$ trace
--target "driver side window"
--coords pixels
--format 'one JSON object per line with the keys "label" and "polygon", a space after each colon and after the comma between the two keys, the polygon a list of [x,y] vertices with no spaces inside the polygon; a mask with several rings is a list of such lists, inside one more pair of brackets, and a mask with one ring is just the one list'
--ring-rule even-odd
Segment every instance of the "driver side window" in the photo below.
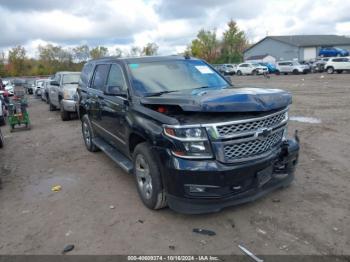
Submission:
{"label": "driver side window", "polygon": [[119,86],[122,91],[126,91],[127,87],[126,88],[126,83],[122,69],[118,64],[112,64],[110,69],[107,82],[107,86],[112,86],[114,87]]}

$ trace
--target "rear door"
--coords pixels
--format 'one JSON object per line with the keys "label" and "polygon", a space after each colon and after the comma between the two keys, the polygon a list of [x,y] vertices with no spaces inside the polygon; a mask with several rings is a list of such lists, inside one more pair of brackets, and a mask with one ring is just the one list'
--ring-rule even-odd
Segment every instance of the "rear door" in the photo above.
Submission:
{"label": "rear door", "polygon": [[89,84],[88,92],[87,96],[89,105],[89,117],[92,124],[97,133],[104,138],[108,137],[106,130],[102,126],[103,119],[102,118],[102,111],[103,91],[105,87],[106,82],[110,66],[109,64],[98,64],[95,68],[92,80]]}

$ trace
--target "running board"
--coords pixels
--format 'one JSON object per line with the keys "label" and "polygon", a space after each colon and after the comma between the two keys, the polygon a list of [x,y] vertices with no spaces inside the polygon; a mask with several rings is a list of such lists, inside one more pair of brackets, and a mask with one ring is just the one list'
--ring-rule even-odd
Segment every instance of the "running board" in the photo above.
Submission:
{"label": "running board", "polygon": [[94,144],[100,149],[116,163],[124,170],[129,173],[131,174],[133,169],[133,164],[131,160],[130,160],[122,154],[116,149],[110,145],[101,138],[96,137],[92,139],[93,144]]}

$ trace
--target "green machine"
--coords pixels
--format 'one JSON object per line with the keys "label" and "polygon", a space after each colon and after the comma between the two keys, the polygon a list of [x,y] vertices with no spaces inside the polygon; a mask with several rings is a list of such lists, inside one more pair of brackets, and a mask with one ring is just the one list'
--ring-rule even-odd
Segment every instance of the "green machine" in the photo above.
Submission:
{"label": "green machine", "polygon": [[10,126],[10,131],[13,132],[16,126],[17,127],[25,127],[26,129],[30,129],[30,122],[29,115],[27,110],[28,104],[25,92],[25,89],[23,84],[22,81],[15,81],[14,84],[14,95],[12,99],[10,101],[8,108],[9,114],[8,118],[8,122]]}

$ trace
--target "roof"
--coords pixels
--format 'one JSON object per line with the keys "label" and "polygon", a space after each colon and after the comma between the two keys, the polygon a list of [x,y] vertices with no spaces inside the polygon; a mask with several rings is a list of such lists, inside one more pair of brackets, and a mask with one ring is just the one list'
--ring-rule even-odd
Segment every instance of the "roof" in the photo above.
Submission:
{"label": "roof", "polygon": [[[183,56],[174,55],[170,55],[168,56],[153,56],[133,57],[129,57],[121,58],[110,56],[112,57],[106,57],[89,61],[89,62],[102,61],[112,61],[119,60],[124,61],[127,63],[133,63],[152,62],[166,61],[173,60],[182,60],[187,59]],[[190,57],[190,59],[194,59],[197,60],[196,58],[192,57]]]}
{"label": "roof", "polygon": [[248,60],[258,60],[263,59],[268,56],[270,55],[266,54],[264,55],[259,55],[251,56],[245,59]]}
{"label": "roof", "polygon": [[258,44],[266,39],[271,39],[285,43],[291,45],[299,47],[316,46],[329,46],[346,45],[350,45],[350,37],[337,35],[287,35],[285,36],[267,36],[247,49],[246,48],[245,52]]}

